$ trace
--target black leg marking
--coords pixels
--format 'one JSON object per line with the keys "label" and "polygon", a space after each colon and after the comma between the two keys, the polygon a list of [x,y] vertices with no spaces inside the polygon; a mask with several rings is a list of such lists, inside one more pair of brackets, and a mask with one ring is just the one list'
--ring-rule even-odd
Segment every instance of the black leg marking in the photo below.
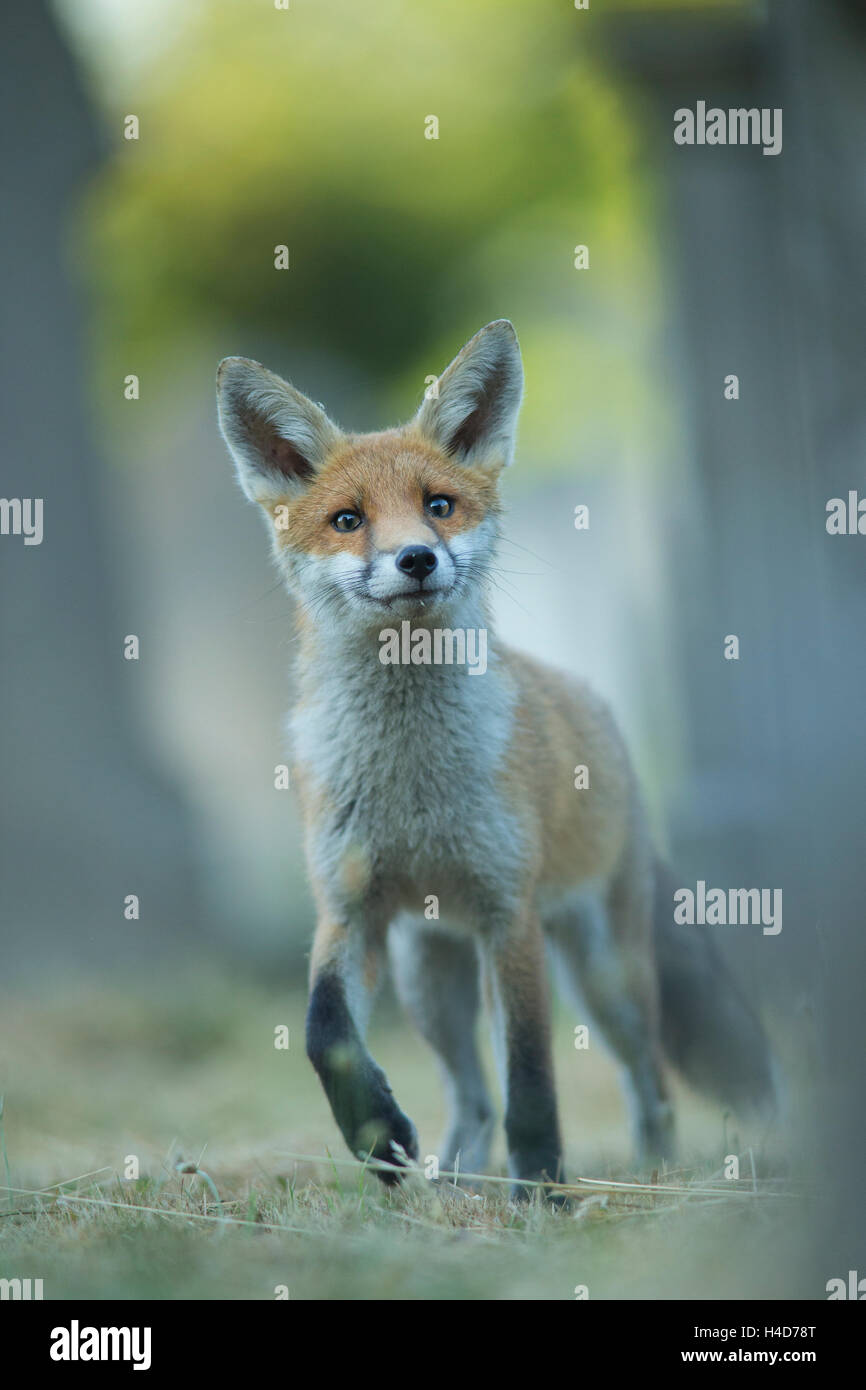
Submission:
{"label": "black leg marking", "polygon": [[[414,1125],[397,1105],[385,1074],[371,1058],[358,1032],[347,1004],[343,983],[334,971],[320,975],[313,988],[306,1019],[307,1053],[322,1082],[336,1121],[352,1153],[362,1157],[368,1156],[399,1164],[400,1158],[391,1146],[399,1144],[413,1160],[418,1158],[418,1143]],[[377,1174],[386,1184],[396,1181],[397,1175],[381,1172]]]}

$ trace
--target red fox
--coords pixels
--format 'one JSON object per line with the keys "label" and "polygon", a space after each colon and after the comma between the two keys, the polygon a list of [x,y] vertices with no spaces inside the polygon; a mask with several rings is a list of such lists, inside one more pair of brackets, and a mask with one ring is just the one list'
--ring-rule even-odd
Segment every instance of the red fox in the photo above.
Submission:
{"label": "red fox", "polygon": [[[656,1161],[672,1154],[673,1120],[663,1058],[726,1105],[755,1107],[773,1097],[771,1060],[762,1028],[706,934],[673,922],[674,882],[654,852],[635,776],[610,712],[586,686],[512,650],[492,635],[486,586],[500,527],[499,474],[512,458],[524,373],[512,323],[499,319],[465,344],[407,425],[373,434],[344,434],[314,402],[254,361],[231,356],[218,373],[219,421],[245,493],[263,509],[278,567],[298,605],[298,699],[290,724],[293,774],[302,799],[309,870],[318,913],[311,965],[306,1047],[350,1150],[394,1164],[379,1174],[392,1182],[419,1151],[416,1131],[364,1043],[370,1005],[388,955],[399,996],[441,1064],[450,1107],[450,1127],[438,1153],[441,1165],[481,1174],[487,1163],[494,1113],[477,1051],[476,1020],[482,996],[489,1006],[503,1094],[509,1169],[520,1197],[523,1183],[564,1179],[552,1063],[547,948],[565,989],[585,1000],[626,1076],[639,1158]],[[432,636],[490,632],[484,672],[448,659],[430,660]],[[384,660],[383,641],[398,628],[411,639],[407,660]],[[575,791],[573,769],[586,764],[591,785]]]}

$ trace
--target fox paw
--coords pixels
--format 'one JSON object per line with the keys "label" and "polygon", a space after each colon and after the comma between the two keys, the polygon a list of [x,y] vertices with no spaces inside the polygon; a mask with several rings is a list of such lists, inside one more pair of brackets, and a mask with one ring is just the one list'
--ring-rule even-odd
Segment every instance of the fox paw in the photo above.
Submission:
{"label": "fox paw", "polygon": [[375,1117],[362,1125],[352,1146],[358,1157],[363,1160],[373,1159],[393,1165],[393,1171],[377,1168],[376,1175],[385,1185],[393,1185],[400,1180],[400,1168],[405,1169],[417,1160],[419,1151],[417,1131],[411,1120],[395,1107],[394,1111],[385,1117]]}

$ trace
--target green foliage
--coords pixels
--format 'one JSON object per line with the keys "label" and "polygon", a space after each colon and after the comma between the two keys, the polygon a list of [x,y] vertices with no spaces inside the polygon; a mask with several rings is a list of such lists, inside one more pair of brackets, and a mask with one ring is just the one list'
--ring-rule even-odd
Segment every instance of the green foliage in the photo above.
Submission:
{"label": "green foliage", "polygon": [[[394,0],[372,6],[292,0],[291,10],[222,1],[201,7],[162,60],[142,75],[127,107],[111,115],[118,147],[88,201],[87,233],[100,310],[101,359],[116,377],[118,359],[169,371],[187,341],[207,338],[221,350],[255,352],[274,341],[285,344],[285,371],[302,350],[361,366],[378,411],[385,404],[400,414],[465,337],[490,318],[509,315],[518,325],[534,386],[528,405],[555,459],[568,451],[576,419],[606,447],[610,417],[617,418],[615,447],[646,405],[642,359],[652,321],[653,255],[645,240],[648,209],[636,114],[600,62],[584,15],[556,0],[480,0],[420,5]],[[122,140],[122,118],[130,110],[141,118],[140,141]],[[590,245],[591,270],[574,270],[573,247]],[[289,246],[291,269],[274,270],[274,246]],[[425,117],[439,117],[439,140],[425,139]],[[546,426],[554,399],[559,403],[559,434]]]}

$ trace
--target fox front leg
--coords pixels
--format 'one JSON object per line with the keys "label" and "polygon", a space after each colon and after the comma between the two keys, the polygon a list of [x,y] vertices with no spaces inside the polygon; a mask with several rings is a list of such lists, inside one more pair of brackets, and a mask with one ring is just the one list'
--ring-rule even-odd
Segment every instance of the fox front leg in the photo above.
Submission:
{"label": "fox front leg", "polygon": [[[418,1140],[413,1122],[400,1110],[384,1072],[370,1056],[363,1039],[363,1029],[378,970],[378,959],[368,951],[364,958],[346,930],[325,922],[317,930],[313,956],[310,996],[306,1021],[306,1046],[308,1055],[322,1083],[336,1121],[352,1153],[359,1157],[383,1160],[398,1166],[402,1163],[401,1149],[412,1161],[418,1157]],[[399,1174],[377,1169],[377,1174],[387,1185],[396,1181]]]}
{"label": "fox front leg", "polygon": [[[515,1179],[511,1197],[519,1200],[531,1197],[533,1190],[526,1182],[564,1182],[552,1058],[550,1008],[542,931],[533,914],[515,921],[486,944],[486,980],[494,1028],[494,1043],[505,1101],[505,1126],[510,1175]],[[557,1202],[556,1194],[545,1193]]]}

